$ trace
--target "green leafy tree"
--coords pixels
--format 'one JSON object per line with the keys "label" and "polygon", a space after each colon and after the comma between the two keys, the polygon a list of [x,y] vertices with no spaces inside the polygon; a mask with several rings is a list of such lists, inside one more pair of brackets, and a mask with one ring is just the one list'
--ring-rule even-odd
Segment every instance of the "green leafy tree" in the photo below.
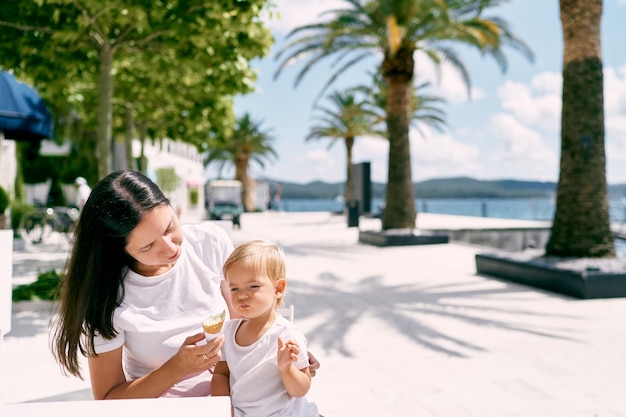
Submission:
{"label": "green leafy tree", "polygon": [[496,17],[484,17],[485,11],[503,2],[498,0],[346,0],[346,7],[328,12],[330,19],[325,22],[301,26],[293,30],[288,36],[293,39],[277,54],[280,61],[277,76],[291,63],[300,60],[306,60],[296,78],[296,86],[313,66],[325,58],[334,56],[337,69],[328,81],[324,89],[349,68],[372,56],[382,56],[381,73],[387,85],[387,95],[386,122],[389,142],[388,173],[383,229],[415,228],[416,215],[410,158],[409,137],[409,127],[411,120],[411,87],[415,69],[415,51],[421,51],[438,66],[445,61],[453,66],[458,71],[469,88],[470,82],[468,72],[457,54],[450,46],[455,43],[467,45],[494,58],[504,71],[507,63],[501,47],[509,45],[525,53],[528,57],[532,56],[525,44],[515,37],[504,20]]}
{"label": "green leafy tree", "polygon": [[[193,135],[196,139],[203,134],[208,141],[212,122],[222,123],[218,118],[233,95],[250,92],[255,78],[248,61],[266,53],[273,40],[258,18],[268,0],[226,1],[199,1],[190,6],[189,2],[178,0],[155,2],[148,0],[116,0],[104,2],[97,0],[7,0],[0,3],[0,16],[11,16],[11,19],[0,19],[0,65],[32,77],[52,101],[67,101],[67,106],[58,106],[67,112],[74,103],[81,110],[84,119],[96,120],[98,175],[102,177],[110,172],[112,164],[110,153],[114,124],[114,106],[119,105],[119,115],[129,108],[139,108],[138,102],[144,105],[142,122],[149,122],[175,134],[168,137],[186,139]],[[132,88],[116,89],[116,75],[131,68],[125,86],[136,85]],[[128,62],[134,55],[140,65],[129,67]],[[211,104],[221,104],[214,118]],[[168,102],[163,112],[150,112]],[[147,78],[151,81],[143,89],[141,82]]]}
{"label": "green leafy tree", "polygon": [[606,177],[606,164],[604,132],[603,65],[601,57],[600,27],[602,12],[602,0],[560,0],[560,14],[562,25],[564,46],[563,51],[563,72],[561,135],[561,155],[555,214],[550,237],[546,247],[546,255],[570,257],[615,257],[614,239],[610,226]]}
{"label": "green leafy tree", "polygon": [[360,136],[385,136],[385,132],[376,129],[376,115],[371,109],[371,104],[367,96],[360,98],[361,94],[355,89],[350,89],[343,91],[336,91],[328,96],[329,107],[319,106],[315,107],[320,114],[315,117],[316,123],[311,128],[305,140],[313,140],[330,139],[329,148],[337,141],[343,141],[346,151],[346,181],[344,195],[346,202],[354,199],[353,159],[352,154],[355,139]]}
{"label": "green leafy tree", "polygon": [[214,143],[214,148],[209,151],[206,161],[206,165],[217,164],[220,176],[225,166],[232,165],[235,169],[235,179],[242,183],[242,202],[246,211],[254,211],[253,192],[254,186],[248,172],[249,166],[253,162],[264,168],[266,161],[271,161],[278,156],[272,144],[275,138],[270,130],[262,129],[262,121],[253,121],[248,113],[238,118],[230,136],[225,137],[223,141]]}

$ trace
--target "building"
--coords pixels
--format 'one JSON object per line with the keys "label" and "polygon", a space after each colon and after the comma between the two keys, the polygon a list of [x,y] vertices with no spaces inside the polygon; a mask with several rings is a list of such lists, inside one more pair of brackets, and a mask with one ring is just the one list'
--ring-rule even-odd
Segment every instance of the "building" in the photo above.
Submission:
{"label": "building", "polygon": [[[204,180],[204,164],[202,155],[200,155],[195,146],[179,141],[168,139],[163,139],[153,143],[146,140],[143,153],[147,160],[147,176],[157,183],[157,173],[159,169],[172,168],[180,180],[177,189],[165,193],[170,200],[173,207],[179,212],[182,221],[200,220],[204,218],[204,192],[203,188]],[[141,144],[139,140],[133,140],[133,156],[136,160],[141,154]]]}

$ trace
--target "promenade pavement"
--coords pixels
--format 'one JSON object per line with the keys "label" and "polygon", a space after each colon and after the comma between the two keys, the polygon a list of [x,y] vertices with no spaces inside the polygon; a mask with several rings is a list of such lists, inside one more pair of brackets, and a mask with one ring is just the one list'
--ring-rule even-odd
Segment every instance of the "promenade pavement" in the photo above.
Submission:
{"label": "promenade pavement", "polygon": [[[626,312],[626,298],[578,300],[476,274],[474,256],[490,249],[453,242],[447,244],[380,248],[358,243],[358,228],[348,228],[345,217],[328,213],[295,213],[267,212],[242,215],[242,228],[229,231],[235,244],[255,238],[275,239],[286,251],[288,272],[287,304],[295,304],[295,321],[308,337],[309,348],[322,363],[308,396],[326,417],[370,416],[479,417],[523,416],[626,417],[626,334],[623,323]],[[89,382],[63,376],[48,351],[49,306],[44,303],[14,303],[12,331],[6,335],[1,350],[0,404],[31,401],[90,399]],[[14,253],[14,284],[31,281],[38,271],[62,266],[68,246],[62,240]],[[450,216],[422,213],[417,220],[421,228],[498,227],[520,222]],[[360,229],[380,229],[377,219],[361,219]]]}

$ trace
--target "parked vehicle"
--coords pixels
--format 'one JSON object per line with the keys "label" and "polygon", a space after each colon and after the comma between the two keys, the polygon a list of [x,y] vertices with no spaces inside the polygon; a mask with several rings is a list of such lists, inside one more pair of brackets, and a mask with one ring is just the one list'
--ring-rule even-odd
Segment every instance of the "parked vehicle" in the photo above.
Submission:
{"label": "parked vehicle", "polygon": [[205,183],[205,205],[207,218],[211,220],[231,220],[234,226],[241,227],[240,220],[240,216],[243,211],[243,207],[241,198],[242,184],[240,181],[232,180],[212,180]]}

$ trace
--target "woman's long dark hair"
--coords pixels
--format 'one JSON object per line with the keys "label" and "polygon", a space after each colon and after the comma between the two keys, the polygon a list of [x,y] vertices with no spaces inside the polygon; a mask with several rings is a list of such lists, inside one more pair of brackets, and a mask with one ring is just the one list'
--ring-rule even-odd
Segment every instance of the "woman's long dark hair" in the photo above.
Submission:
{"label": "woman's long dark hair", "polygon": [[124,294],[123,277],[134,261],[125,251],[128,236],[139,223],[145,214],[162,205],[169,205],[169,201],[155,183],[141,173],[134,171],[118,171],[110,174],[95,185],[81,213],[75,229],[72,249],[66,265],[61,288],[61,296],[53,331],[52,350],[59,363],[66,372],[82,378],[78,358],[78,352],[85,356],[96,354],[94,348],[94,336],[98,334],[105,338],[113,338],[117,333],[113,325],[113,312],[120,304]]}

